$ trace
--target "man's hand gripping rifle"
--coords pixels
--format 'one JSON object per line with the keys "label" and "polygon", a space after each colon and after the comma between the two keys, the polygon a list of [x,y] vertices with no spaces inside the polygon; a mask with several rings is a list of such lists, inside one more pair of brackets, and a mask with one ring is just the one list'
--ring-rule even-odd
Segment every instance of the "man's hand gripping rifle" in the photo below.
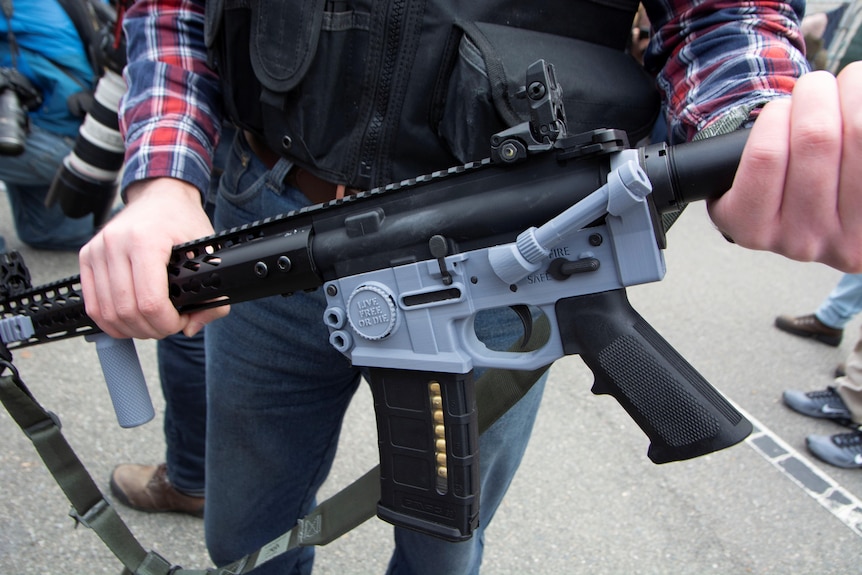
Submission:
{"label": "man's hand gripping rifle", "polygon": [[[478,430],[473,369],[537,370],[565,355],[579,354],[595,375],[594,393],[614,396],[650,439],[649,458],[658,463],[691,458],[733,445],[749,435],[752,426],[631,308],[625,295],[626,286],[661,280],[665,272],[660,214],[677,210],[688,201],[718,196],[730,187],[746,136],[740,133],[672,147],[661,144],[629,150],[624,133],[608,129],[570,136],[552,66],[540,61],[529,68],[524,94],[531,106],[531,120],[493,137],[490,158],[230,230],[176,247],[169,267],[169,294],[180,312],[323,287],[328,302],[322,319],[330,330],[330,343],[366,372],[373,391],[379,436],[381,495],[377,514],[387,521],[451,540],[469,539],[478,521]],[[84,313],[77,277],[9,296],[1,305],[0,333],[9,349],[100,331]],[[542,312],[550,325],[550,336],[533,350],[491,351],[476,335],[472,326],[477,312],[502,307],[517,309],[524,322],[526,342],[532,325],[530,309]],[[126,386],[121,376],[109,388]],[[129,395],[115,388],[111,396]]]}

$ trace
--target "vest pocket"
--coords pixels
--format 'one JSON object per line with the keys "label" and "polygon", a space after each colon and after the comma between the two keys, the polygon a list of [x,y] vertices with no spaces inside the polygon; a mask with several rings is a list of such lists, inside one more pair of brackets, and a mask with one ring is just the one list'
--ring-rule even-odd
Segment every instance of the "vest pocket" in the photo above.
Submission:
{"label": "vest pocket", "polygon": [[468,162],[488,156],[490,137],[495,133],[529,119],[528,103],[516,94],[524,85],[527,67],[540,58],[554,65],[557,79],[562,88],[569,134],[601,128],[624,129],[632,143],[648,135],[658,113],[659,97],[653,80],[633,58],[620,51],[567,37],[493,24],[458,22],[455,27],[459,34],[436,87],[431,119],[432,126],[459,161]]}

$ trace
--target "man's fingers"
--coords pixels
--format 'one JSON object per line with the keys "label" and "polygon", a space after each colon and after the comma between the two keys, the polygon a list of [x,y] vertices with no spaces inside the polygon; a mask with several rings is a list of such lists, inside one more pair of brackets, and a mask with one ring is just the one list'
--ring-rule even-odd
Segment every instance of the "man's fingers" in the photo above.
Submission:
{"label": "man's fingers", "polygon": [[740,245],[753,249],[768,250],[776,241],[776,224],[779,220],[781,211],[785,169],[789,152],[789,121],[791,106],[790,100],[775,100],[764,107],[748,138],[732,187],[723,197],[709,204],[711,217],[722,231]]}
{"label": "man's fingers", "polygon": [[101,240],[97,236],[82,248],[79,253],[80,275],[85,308],[87,315],[96,322],[105,333],[116,338],[126,337],[122,330],[116,329],[114,321],[108,321],[104,310],[112,309],[112,303],[110,295],[110,287],[101,282],[96,281],[96,277],[106,277],[101,275],[101,268],[98,264],[99,260],[91,253],[96,249],[95,245]]}
{"label": "man's fingers", "polygon": [[837,78],[825,72],[809,73],[798,80],[791,99],[775,100],[764,107],[752,129],[731,190],[724,197],[710,204],[710,213],[718,227],[740,245],[753,249],[769,250],[799,261],[818,261],[850,273],[862,272],[862,165],[858,159],[862,153],[862,66],[856,66]]}
{"label": "man's fingers", "polygon": [[152,333],[151,337],[160,337],[166,333],[176,333],[182,329],[185,322],[180,316],[168,297],[167,256],[159,257],[160,253],[144,246],[141,250],[134,251],[130,255],[131,280],[135,290],[133,301],[137,307],[134,311],[142,329],[148,330]]}
{"label": "man's fingers", "polygon": [[837,83],[832,75],[826,72],[813,72],[799,79],[793,93],[793,103],[790,119],[790,154],[781,209],[782,229],[780,239],[785,255],[803,261],[819,260],[824,256],[825,248],[833,238],[838,219],[838,193],[842,154],[842,117]]}
{"label": "man's fingers", "polygon": [[862,61],[852,63],[845,67],[837,78],[843,122],[843,134],[842,157],[838,203],[840,226],[845,253],[842,263],[843,267],[862,271],[862,232]]}
{"label": "man's fingers", "polygon": [[208,324],[215,320],[225,316],[229,313],[230,305],[225,305],[213,308],[190,313],[187,317],[188,322],[182,332],[187,336],[190,337],[196,334]]}

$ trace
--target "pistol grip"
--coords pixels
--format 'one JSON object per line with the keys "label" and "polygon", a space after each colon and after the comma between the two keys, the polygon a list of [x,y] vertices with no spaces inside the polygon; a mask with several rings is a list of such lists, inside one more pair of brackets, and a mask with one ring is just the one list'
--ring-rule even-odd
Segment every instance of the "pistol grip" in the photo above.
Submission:
{"label": "pistol grip", "polygon": [[479,489],[478,421],[472,372],[467,374],[452,374],[380,368],[370,368],[370,379],[377,420],[381,483],[381,498],[378,505],[378,516],[388,522],[450,541],[461,541],[469,539],[478,523]]}
{"label": "pistol grip", "polygon": [[593,393],[613,395],[651,440],[648,456],[656,463],[688,459],[728,447],[744,439],[752,430],[751,424],[642,318],[631,306],[623,289],[560,300],[555,307],[566,354],[579,354],[595,375]]}

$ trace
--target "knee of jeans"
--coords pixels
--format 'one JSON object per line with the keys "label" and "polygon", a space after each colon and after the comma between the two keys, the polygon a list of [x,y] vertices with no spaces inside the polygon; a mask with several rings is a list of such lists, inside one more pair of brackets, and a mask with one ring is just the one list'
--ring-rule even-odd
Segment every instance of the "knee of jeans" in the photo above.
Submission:
{"label": "knee of jeans", "polygon": [[40,206],[31,210],[21,210],[15,217],[15,224],[16,232],[21,240],[28,245],[37,249],[54,250],[77,251],[92,238],[94,231],[91,216],[78,219],[69,218],[60,212],[59,208],[47,210]]}
{"label": "knee of jeans", "polygon": [[413,531],[401,528],[395,528],[395,548],[387,570],[387,575],[438,575],[444,573],[448,575],[477,575],[481,565],[484,547],[484,531],[480,525],[470,540],[455,543],[445,541]]}

